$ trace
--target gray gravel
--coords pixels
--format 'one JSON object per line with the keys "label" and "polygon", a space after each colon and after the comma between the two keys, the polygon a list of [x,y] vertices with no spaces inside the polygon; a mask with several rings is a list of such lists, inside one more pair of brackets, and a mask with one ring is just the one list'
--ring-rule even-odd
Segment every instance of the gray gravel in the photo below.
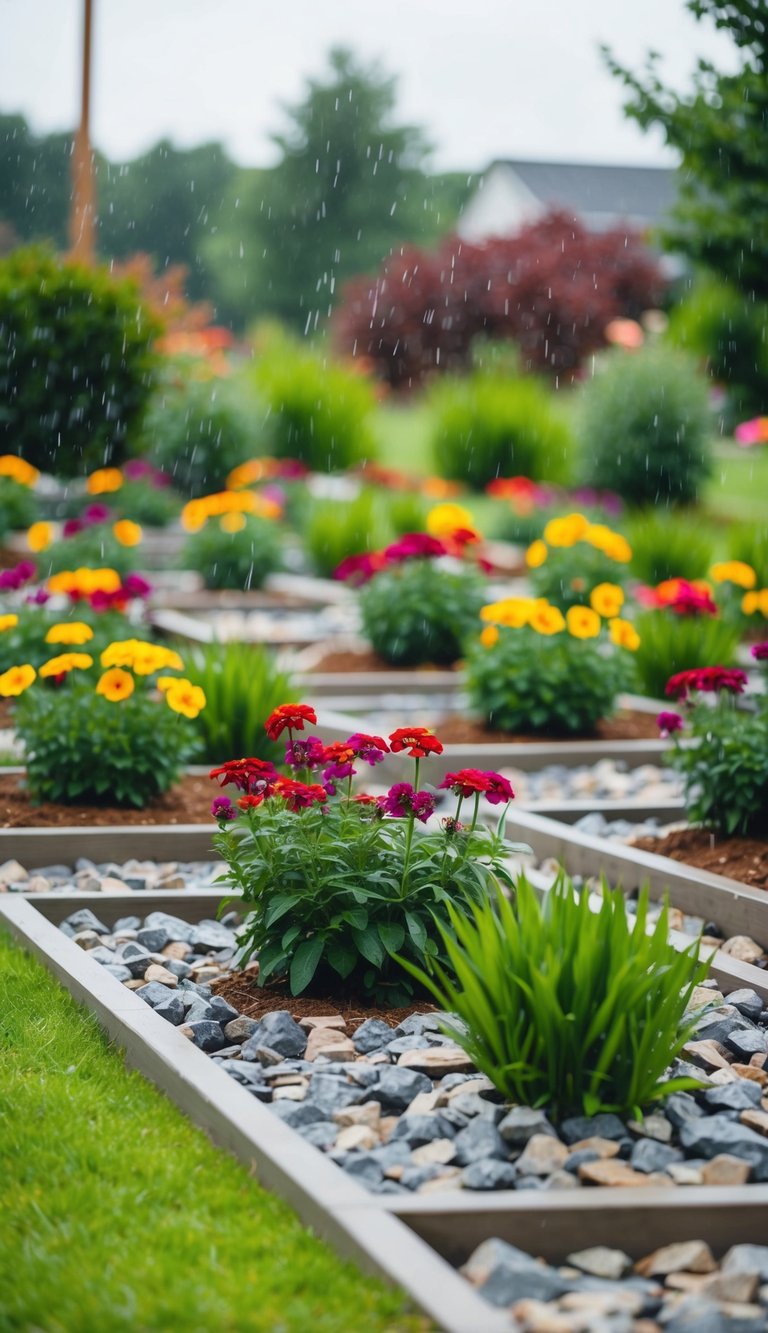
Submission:
{"label": "gray gravel", "polygon": [[36,893],[41,892],[97,892],[110,893],[153,890],[160,891],[211,889],[227,867],[220,861],[165,862],[131,859],[121,864],[113,862],[95,863],[87,858],[79,858],[74,865],[52,865],[29,870],[13,858],[0,865],[0,892]]}

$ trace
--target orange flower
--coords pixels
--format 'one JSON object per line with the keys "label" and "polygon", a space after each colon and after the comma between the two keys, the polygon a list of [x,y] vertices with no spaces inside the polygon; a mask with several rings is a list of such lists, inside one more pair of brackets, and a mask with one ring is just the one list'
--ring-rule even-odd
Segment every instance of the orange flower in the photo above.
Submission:
{"label": "orange flower", "polygon": [[48,522],[40,521],[31,525],[27,532],[27,543],[30,550],[37,553],[43,551],[53,542],[54,532],[52,525]]}
{"label": "orange flower", "polygon": [[566,613],[566,622],[568,631],[574,638],[583,639],[599,636],[601,628],[601,621],[597,612],[585,606],[572,606]]}
{"label": "orange flower", "polygon": [[560,632],[565,629],[566,623],[559,609],[546,603],[534,607],[530,617],[530,625],[538,633],[549,636]]}
{"label": "orange flower", "polygon": [[219,521],[219,525],[222,531],[231,534],[241,531],[246,525],[246,517],[241,513],[231,512],[222,515]]}
{"label": "orange flower", "polygon": [[114,668],[105,672],[100,678],[95,691],[112,702],[120,701],[129,697],[135,689],[135,684],[132,676],[126,671],[119,668]]}
{"label": "orange flower", "polygon": [[122,487],[124,479],[120,468],[106,467],[94,471],[88,478],[86,482],[86,489],[89,495],[97,495],[115,492]]}
{"label": "orange flower", "polygon": [[8,454],[0,456],[0,477],[6,477],[21,485],[28,487],[34,487],[39,479],[40,475],[38,469],[16,455]]}
{"label": "orange flower", "polygon": [[609,629],[611,640],[616,646],[624,648],[630,651],[636,651],[640,644],[640,637],[634,627],[629,621],[619,618],[609,620]]}
{"label": "orange flower", "polygon": [[4,697],[19,696],[31,685],[36,678],[36,670],[29,664],[11,667],[0,675],[0,696]]}
{"label": "orange flower", "polygon": [[484,648],[492,648],[498,641],[500,636],[498,627],[492,623],[484,627],[480,635],[480,642]]}
{"label": "orange flower", "polygon": [[571,547],[584,537],[590,525],[585,516],[579,513],[574,513],[552,519],[547,523],[543,534],[544,540],[549,546],[564,547]]}
{"label": "orange flower", "polygon": [[70,621],[51,625],[45,637],[45,642],[52,645],[57,644],[78,646],[93,639],[93,630],[87,623],[78,621]]}
{"label": "orange flower", "polygon": [[86,669],[93,665],[93,658],[87,653],[64,653],[50,659],[40,667],[39,673],[41,678],[47,678],[62,675],[76,669]]}
{"label": "orange flower", "polygon": [[124,546],[131,547],[138,545],[142,538],[142,530],[140,525],[128,519],[121,519],[114,523],[112,531],[115,537],[120,544]]}

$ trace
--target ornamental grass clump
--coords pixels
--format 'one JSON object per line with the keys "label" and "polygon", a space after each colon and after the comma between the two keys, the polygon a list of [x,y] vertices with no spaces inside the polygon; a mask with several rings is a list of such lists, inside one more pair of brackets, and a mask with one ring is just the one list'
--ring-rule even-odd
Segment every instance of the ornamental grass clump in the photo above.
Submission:
{"label": "ornamental grass clump", "polygon": [[273,655],[259,645],[229,641],[192,646],[184,653],[187,678],[202,689],[206,698],[206,706],[195,721],[195,728],[200,736],[201,746],[198,757],[200,762],[216,764],[223,761],[227,755],[243,751],[262,760],[278,761],[283,755],[279,741],[270,740],[263,728],[264,715],[271,712],[290,691],[289,676],[277,667]]}
{"label": "ornamental grass clump", "polygon": [[[686,809],[689,819],[728,835],[768,835],[768,694],[764,691],[742,698],[747,679],[746,673],[736,668],[710,666],[676,673],[667,683],[666,696],[680,704],[684,714],[663,710],[657,719],[662,735],[672,737],[673,745],[669,762],[683,776]],[[754,645],[751,656],[759,663],[768,662],[768,643]],[[681,744],[686,738],[694,744]]]}
{"label": "ornamental grass clump", "polygon": [[632,550],[625,537],[602,523],[592,523],[583,513],[576,512],[551,519],[545,526],[542,538],[536,540],[527,548],[526,559],[532,586],[537,596],[545,598],[564,611],[587,600],[593,588],[604,583],[621,583],[626,579]]}
{"label": "ornamental grass clump", "polygon": [[438,537],[423,533],[408,533],[381,551],[354,555],[340,564],[334,576],[361,587],[360,607],[363,629],[375,652],[387,663],[398,668],[431,663],[443,666],[453,665],[463,654],[465,642],[473,631],[484,594],[481,564],[471,559],[471,550],[480,538],[472,529],[455,529],[450,536]]}
{"label": "ornamental grass clump", "polygon": [[622,892],[603,885],[602,902],[596,913],[591,910],[588,893],[579,894],[563,872],[541,901],[524,876],[519,877],[511,901],[499,887],[472,905],[448,905],[448,925],[439,924],[444,959],[430,956],[425,969],[403,961],[409,973],[430,992],[441,1008],[461,1020],[443,1026],[508,1101],[547,1109],[555,1119],[574,1113],[615,1112],[641,1118],[643,1109],[673,1092],[698,1086],[697,1079],[665,1077],[669,1065],[692,1035],[700,1014],[685,1012],[694,989],[706,976],[707,964],[698,962],[698,940],[678,953],[668,941],[669,917],[667,904],[649,934],[647,892],[639,895],[634,923],[630,922]]}
{"label": "ornamental grass clump", "polygon": [[[215,798],[212,809],[221,829],[213,842],[229,868],[225,880],[251,909],[240,938],[244,960],[258,954],[258,982],[286,981],[292,993],[337,991],[393,1004],[406,1003],[417,988],[395,960],[395,954],[423,967],[430,956],[448,962],[438,927],[449,925],[448,904],[481,902],[498,882],[510,883],[504,860],[515,850],[504,838],[504,819],[513,791],[502,775],[469,770],[447,775],[442,784],[458,796],[453,815],[427,827],[437,802],[433,788],[420,787],[421,763],[444,749],[436,736],[424,727],[399,728],[387,738],[360,733],[327,745],[316,735],[304,735],[305,724],[316,725],[315,711],[303,704],[284,704],[274,710],[264,726],[272,741],[287,734],[285,753],[287,775],[256,757],[232,760],[212,770],[211,778],[236,792]],[[378,798],[354,790],[354,780],[362,772],[372,772],[388,752],[408,754],[414,761],[412,781],[397,782]],[[502,807],[498,825],[492,830],[478,821],[480,799]],[[469,821],[462,820],[464,807],[470,810]]]}
{"label": "ornamental grass clump", "polygon": [[49,641],[51,648],[60,647],[37,670],[28,662],[14,665],[0,675],[0,697],[19,699],[15,711],[16,730],[23,744],[29,790],[33,801],[141,807],[170,788],[195,750],[195,734],[189,724],[205,706],[204,691],[181,675],[185,665],[177,652],[139,639],[115,640],[95,658],[87,634],[80,636],[79,650],[74,650],[70,624],[67,637]]}
{"label": "ornamental grass clump", "polygon": [[466,676],[471,705],[489,728],[514,734],[592,735],[599,721],[614,713],[617,694],[631,681],[632,667],[627,654],[636,652],[640,642],[634,626],[620,615],[624,599],[622,589],[616,584],[602,584],[593,589],[588,604],[570,606],[565,613],[542,598],[512,597],[484,606],[480,614],[484,627],[466,657]]}

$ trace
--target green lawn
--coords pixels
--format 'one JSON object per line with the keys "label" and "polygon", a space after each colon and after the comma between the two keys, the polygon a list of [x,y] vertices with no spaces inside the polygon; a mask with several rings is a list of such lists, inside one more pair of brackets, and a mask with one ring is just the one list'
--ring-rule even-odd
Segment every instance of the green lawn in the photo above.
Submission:
{"label": "green lawn", "polygon": [[345,1264],[303,1227],[287,1207],[260,1187],[238,1162],[218,1150],[142,1077],[125,1069],[121,1053],[109,1045],[95,1021],[66,994],[41,967],[0,933],[0,1138],[2,1221],[0,1245],[0,1329],[52,1333],[154,1333],[178,1328],[190,1333],[225,1330],[275,1333],[414,1333],[429,1326],[421,1316],[410,1313],[404,1297]]}
{"label": "green lawn", "polygon": [[704,503],[713,514],[730,519],[742,519],[762,520],[768,527],[768,447],[760,446],[749,449],[742,449],[735,445],[718,445],[715,451],[713,475],[708,485]]}

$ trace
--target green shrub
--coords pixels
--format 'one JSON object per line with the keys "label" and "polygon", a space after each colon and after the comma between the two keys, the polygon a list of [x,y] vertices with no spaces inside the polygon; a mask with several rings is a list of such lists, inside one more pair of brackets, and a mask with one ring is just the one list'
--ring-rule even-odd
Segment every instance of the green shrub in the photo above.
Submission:
{"label": "green shrub", "polygon": [[403,536],[408,533],[423,531],[430,505],[424,497],[415,491],[392,491],[379,492],[378,497],[383,515],[383,521],[388,528],[387,536],[392,539]]}
{"label": "green shrub", "polygon": [[728,533],[727,543],[729,557],[743,561],[754,569],[757,577],[757,585],[762,588],[768,587],[768,522],[740,522],[731,524]]}
{"label": "green shrub", "polygon": [[39,505],[34,492],[28,487],[19,483],[8,477],[0,476],[0,540],[13,531],[24,530],[37,520],[39,513]]}
{"label": "green shrub", "polygon": [[254,375],[255,385],[269,407],[274,451],[278,456],[296,458],[316,472],[341,471],[376,456],[370,418],[375,402],[371,386],[359,376],[286,338],[276,336],[257,359]]}
{"label": "green shrub", "polygon": [[662,509],[644,511],[629,519],[626,529],[632,552],[630,571],[635,578],[652,586],[671,578],[681,578],[691,581],[705,577],[712,562],[714,544],[713,537],[699,517],[682,515]]}
{"label": "green shrub", "polygon": [[495,374],[477,373],[465,379],[445,379],[436,383],[429,397],[435,418],[431,446],[435,469],[440,475],[463,482],[478,490],[499,476],[524,475],[536,480],[558,481],[566,479],[570,469],[573,445],[571,432],[556,406],[550,391],[533,379],[507,379]]}
{"label": "green shrub", "polygon": [[542,538],[535,540],[525,553],[533,589],[537,596],[545,598],[564,611],[573,606],[584,605],[598,586],[607,586],[619,600],[619,606],[612,614],[617,615],[623,600],[621,585],[626,579],[632,552],[629,544],[622,535],[603,524],[592,524],[579,512],[553,518],[546,525]]}
{"label": "green shrub", "polygon": [[610,354],[583,391],[580,422],[583,481],[592,487],[615,491],[630,504],[684,504],[696,502],[702,485],[711,472],[710,437],[712,430],[706,382],[686,357],[666,347],[652,347],[630,354],[622,351]]}
{"label": "green shrub", "polygon": [[152,397],[145,423],[146,456],[172,479],[174,487],[185,497],[199,496],[223,488],[229,472],[249,458],[269,452],[270,434],[265,422],[266,410],[253,396],[242,378],[196,380],[180,373],[167,379]]}
{"label": "green shrub", "polygon": [[152,386],[155,363],[152,346],[159,329],[154,318],[140,302],[133,282],[115,280],[106,270],[86,268],[54,257],[44,249],[18,250],[0,261],[0,452],[16,452],[41,469],[62,476],[77,476],[107,462],[119,463],[131,436],[138,431]]}
{"label": "green shrub", "polygon": [[309,499],[299,530],[311,565],[316,573],[329,579],[343,559],[359,552],[373,550],[384,543],[388,535],[373,490],[363,490],[354,500]]}
{"label": "green shrub", "polygon": [[426,971],[409,966],[407,970],[429,989],[440,1007],[462,1020],[444,1027],[508,1101],[546,1108],[556,1119],[571,1113],[617,1112],[642,1117],[643,1108],[675,1091],[698,1086],[697,1080],[664,1078],[667,1067],[694,1033],[699,1013],[685,1014],[695,986],[705,978],[708,964],[698,963],[698,940],[679,953],[668,941],[669,915],[666,904],[652,932],[647,934],[647,892],[639,896],[634,925],[630,925],[622,893],[604,886],[600,911],[591,912],[588,893],[578,896],[571,881],[563,873],[540,903],[532,886],[521,875],[511,903],[501,889],[469,907],[448,906],[449,928],[439,926],[449,966],[430,958]]}
{"label": "green shrub", "polygon": [[74,650],[87,652],[96,657],[114,640],[127,638],[136,632],[136,627],[118,610],[94,611],[85,600],[78,600],[65,611],[53,612],[46,607],[35,605],[23,605],[17,608],[17,622],[13,627],[0,632],[0,674],[17,663],[29,663],[36,669],[54,655],[67,649],[45,643],[46,634],[53,626],[68,622],[86,623],[93,631],[93,638]]}
{"label": "green shrub", "polygon": [[202,575],[205,586],[210,589],[244,589],[261,587],[266,577],[282,567],[280,530],[274,521],[252,515],[242,515],[243,527],[228,532],[225,521],[229,516],[225,515],[223,519],[211,518],[196,532],[188,537],[180,557],[180,567],[195,570]]}
{"label": "green shrub", "polygon": [[123,546],[113,534],[111,523],[94,524],[68,537],[58,540],[37,555],[36,559],[41,577],[67,570],[74,570],[85,567],[114,569],[122,578],[140,564],[139,547]]}
{"label": "green shrub", "polygon": [[125,482],[118,492],[107,498],[117,517],[124,517],[146,526],[162,528],[174,521],[179,515],[182,503],[181,498],[172,488],[152,485],[149,481],[139,480]]}
{"label": "green shrub", "polygon": [[[558,608],[520,599],[510,599],[485,610],[486,627],[466,655],[466,678],[471,707],[489,728],[513,734],[539,734],[561,736],[593,734],[598,722],[614,713],[617,693],[631,681],[631,666],[618,642],[613,642],[596,613],[586,606],[569,608],[566,621]],[[636,645],[635,635],[626,622],[614,619],[628,637],[623,641],[627,649]]]}
{"label": "green shrub", "polygon": [[671,312],[667,336],[670,342],[701,360],[708,375],[728,388],[730,411],[737,421],[768,409],[768,348],[765,337],[768,312],[764,304],[748,300],[743,292],[710,275],[700,275],[695,280],[689,293]]}
{"label": "green shrub", "polygon": [[730,665],[734,660],[740,637],[740,631],[738,627],[719,617],[679,615],[665,609],[643,611],[636,618],[635,623],[640,640],[634,659],[639,687],[643,693],[653,698],[662,698],[669,677],[677,672],[703,666]]}
{"label": "green shrub", "polygon": [[228,757],[240,752],[265,760],[277,761],[282,758],[284,746],[268,739],[262,722],[291,692],[290,676],[276,668],[274,658],[261,646],[233,642],[198,645],[185,651],[186,678],[203,689],[207,704],[194,723],[202,742],[201,762],[214,764],[221,763]]}
{"label": "green shrub", "polygon": [[466,639],[477,628],[477,617],[484,598],[483,579],[471,568],[452,570],[440,567],[428,560],[415,559],[381,570],[363,588],[360,595],[360,607],[364,631],[375,652],[390,665],[406,667],[430,663],[443,666],[455,663],[462,655]]}

